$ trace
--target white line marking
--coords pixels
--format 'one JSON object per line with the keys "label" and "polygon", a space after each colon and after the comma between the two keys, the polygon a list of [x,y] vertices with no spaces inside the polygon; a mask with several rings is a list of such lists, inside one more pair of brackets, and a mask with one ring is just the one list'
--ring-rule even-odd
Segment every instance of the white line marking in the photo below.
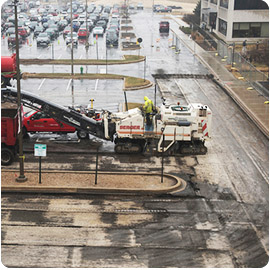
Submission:
{"label": "white line marking", "polygon": [[99,79],[97,79],[96,82],[95,87],[95,91],[97,91],[97,88]]}
{"label": "white line marking", "polygon": [[60,59],[62,55],[61,53],[61,55],[56,59]]}
{"label": "white line marking", "polygon": [[66,89],[67,92],[69,88],[71,83],[72,79],[70,79]]}
{"label": "white line marking", "polygon": [[82,59],[83,55],[81,55],[79,59]]}
{"label": "white line marking", "polygon": [[40,84],[38,90],[38,92],[41,88],[43,84],[46,79],[44,78]]}
{"label": "white line marking", "polygon": [[42,55],[42,54],[37,57],[39,59]]}

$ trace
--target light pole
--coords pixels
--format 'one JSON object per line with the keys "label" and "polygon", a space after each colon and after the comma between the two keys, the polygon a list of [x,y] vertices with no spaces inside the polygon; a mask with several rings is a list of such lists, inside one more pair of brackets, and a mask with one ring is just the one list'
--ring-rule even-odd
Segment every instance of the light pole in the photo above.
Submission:
{"label": "light pole", "polygon": [[88,15],[87,17],[87,11],[88,5],[87,4],[87,0],[86,1],[86,8],[85,6],[86,10],[86,43],[85,48],[86,46],[86,52],[88,50],[89,46],[88,37],[89,39],[88,34],[88,23],[87,19]]}
{"label": "light pole", "polygon": [[20,173],[19,177],[16,178],[16,181],[21,182],[27,181],[27,179],[24,174],[24,162],[23,147],[22,136],[23,138],[22,129],[22,113],[21,96],[20,75],[20,68],[19,49],[18,28],[17,8],[18,0],[14,0],[14,4],[15,22],[15,26],[16,46],[16,65],[17,73],[16,71],[17,87],[17,102],[19,121],[19,132],[18,136],[19,150],[19,157]]}
{"label": "light pole", "polygon": [[[72,0],[70,0],[70,5],[71,3],[70,9],[71,25],[71,76],[72,76],[71,81],[71,85],[72,101],[74,98],[74,82],[73,78],[74,72],[74,62],[73,51],[74,47],[73,40],[73,11]],[[75,102],[72,102],[72,108],[74,104],[73,103]]]}

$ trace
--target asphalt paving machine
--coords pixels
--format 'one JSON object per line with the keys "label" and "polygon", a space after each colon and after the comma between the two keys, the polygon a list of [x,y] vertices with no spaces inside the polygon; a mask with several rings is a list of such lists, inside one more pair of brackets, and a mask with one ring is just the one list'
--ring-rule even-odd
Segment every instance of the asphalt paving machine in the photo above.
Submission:
{"label": "asphalt paving machine", "polygon": [[[187,105],[175,104],[166,104],[166,102],[154,111],[150,116],[151,120],[150,124],[146,122],[146,117],[142,109],[136,108],[124,112],[112,113],[103,109],[101,117],[98,121],[90,117],[95,114],[95,110],[84,113],[78,111],[72,108],[67,108],[45,100],[29,92],[21,91],[21,101],[24,106],[43,111],[56,119],[99,138],[111,141],[115,143],[115,151],[118,153],[124,153],[159,152],[178,153],[187,155],[192,154],[207,154],[207,147],[204,145],[206,140],[210,139],[211,129],[212,112],[207,105],[199,104],[191,104]],[[13,100],[17,98],[17,90],[13,88],[2,89],[2,99]]]}

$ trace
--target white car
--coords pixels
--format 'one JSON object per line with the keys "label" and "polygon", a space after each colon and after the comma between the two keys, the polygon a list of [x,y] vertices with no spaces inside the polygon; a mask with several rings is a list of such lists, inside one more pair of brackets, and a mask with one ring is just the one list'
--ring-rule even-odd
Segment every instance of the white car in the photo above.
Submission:
{"label": "white car", "polygon": [[[76,32],[73,32],[73,45],[77,46],[78,44],[78,36]],[[66,45],[72,44],[71,43],[71,33],[68,33],[66,39]]]}
{"label": "white car", "polygon": [[104,32],[104,28],[100,26],[96,26],[95,28],[94,26],[93,32],[93,36],[99,35],[98,36],[100,35],[103,36]]}

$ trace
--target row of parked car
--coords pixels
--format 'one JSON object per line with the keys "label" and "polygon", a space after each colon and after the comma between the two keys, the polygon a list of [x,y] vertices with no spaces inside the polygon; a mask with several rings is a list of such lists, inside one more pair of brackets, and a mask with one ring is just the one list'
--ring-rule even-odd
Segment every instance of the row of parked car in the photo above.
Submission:
{"label": "row of parked car", "polygon": [[[78,43],[78,38],[87,38],[92,31],[93,36],[103,36],[107,31],[108,44],[118,45],[119,25],[119,6],[114,5],[113,10],[111,7],[102,5],[96,6],[92,4],[88,6],[86,10],[84,5],[78,3],[76,4],[73,3],[71,8],[70,4],[65,11],[65,7],[59,11],[53,8],[49,5],[44,7],[40,6],[38,9],[32,8],[26,13],[22,12],[18,15],[19,20],[18,22],[19,42],[21,43],[32,33],[37,42],[37,46],[48,46],[62,31],[67,45],[71,43],[70,9],[72,8],[73,14],[72,26],[73,32],[73,41],[76,46]],[[14,24],[15,20],[14,15],[10,15],[2,25],[2,30],[8,37],[8,45],[14,45],[16,40],[15,37],[15,29]],[[112,10],[112,17],[110,20],[110,14]]]}

